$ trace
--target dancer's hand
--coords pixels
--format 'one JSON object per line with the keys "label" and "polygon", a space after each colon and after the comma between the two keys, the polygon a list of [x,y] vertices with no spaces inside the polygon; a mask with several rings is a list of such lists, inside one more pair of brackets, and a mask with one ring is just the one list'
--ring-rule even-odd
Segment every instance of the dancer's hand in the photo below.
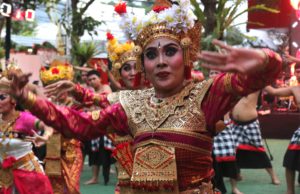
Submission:
{"label": "dancer's hand", "polygon": [[231,46],[227,45],[223,42],[216,40],[212,42],[226,52],[222,53],[207,51],[202,51],[198,56],[199,59],[205,62],[202,66],[207,68],[224,72],[237,72],[246,74],[251,73],[262,70],[265,66],[268,59],[266,54],[261,50],[257,49],[239,48],[234,48]]}
{"label": "dancer's hand", "polygon": [[106,73],[109,71],[108,66],[101,61],[100,60],[100,64],[99,64],[101,68],[102,71]]}
{"label": "dancer's hand", "polygon": [[45,94],[49,97],[54,96],[58,98],[62,95],[68,92],[72,92],[73,91],[75,87],[75,83],[71,82],[73,81],[66,80],[62,80],[47,86],[46,88],[45,86]]}
{"label": "dancer's hand", "polygon": [[292,56],[288,54],[286,54],[284,55],[289,62],[294,63],[300,63],[300,59],[296,57]]}
{"label": "dancer's hand", "polygon": [[20,97],[26,98],[26,92],[23,91],[27,89],[26,88],[25,86],[28,84],[29,80],[29,77],[33,74],[29,73],[25,73],[10,72],[9,75],[10,76],[12,77],[11,87],[10,88],[10,92],[9,92],[13,97],[17,99],[22,98]]}
{"label": "dancer's hand", "polygon": [[41,136],[37,134],[34,130],[32,130],[33,136],[26,136],[24,140],[27,141],[32,142],[35,146],[36,147],[40,147],[44,145],[45,145],[49,138],[50,137]]}

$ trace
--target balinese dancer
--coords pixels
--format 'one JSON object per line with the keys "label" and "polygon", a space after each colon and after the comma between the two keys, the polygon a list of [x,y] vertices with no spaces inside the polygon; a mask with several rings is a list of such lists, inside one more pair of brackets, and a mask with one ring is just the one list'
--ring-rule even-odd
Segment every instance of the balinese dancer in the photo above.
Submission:
{"label": "balinese dancer", "polygon": [[[107,133],[111,130],[120,134],[129,134],[134,137],[133,147],[134,151],[133,168],[130,181],[131,193],[204,193],[213,194],[211,180],[213,173],[211,153],[213,136],[216,134],[215,125],[232,107],[241,97],[260,89],[275,79],[281,68],[281,57],[268,49],[259,50],[238,48],[233,48],[218,41],[213,42],[229,52],[225,54],[206,52],[198,53],[199,45],[200,26],[194,22],[194,17],[189,1],[177,1],[172,4],[168,1],[160,1],[155,4],[154,10],[140,20],[126,12],[126,5],[122,2],[115,8],[124,17],[123,26],[132,36],[136,44],[134,51],[139,55],[138,60],[142,60],[146,76],[154,87],[146,90],[133,90],[122,91],[108,95],[107,100],[111,105],[101,111],[94,111],[89,115],[84,115],[67,107],[58,107],[49,101],[37,98],[24,87],[29,75],[14,75],[11,93],[31,111],[46,123],[58,130],[66,136],[84,139],[90,139]],[[204,66],[226,72],[235,72],[233,73],[222,73],[213,80],[194,83],[189,81],[192,62],[199,59],[206,61],[208,65]]]}
{"label": "balinese dancer", "polygon": [[[133,90],[141,87],[141,79],[140,72],[137,71],[136,67],[137,55],[133,50],[134,46],[134,42],[128,42],[121,44],[117,40],[111,33],[107,33],[108,42],[107,46],[108,56],[112,63],[112,69],[109,73],[111,78],[109,79],[118,80],[118,83],[114,85],[120,85],[120,88],[125,89],[129,89]],[[130,186],[130,180],[133,163],[133,158],[131,145],[132,143],[133,137],[129,135],[125,136],[120,136],[116,134],[110,134],[109,137],[113,142],[116,148],[113,152],[113,156],[117,159],[118,179],[118,185],[122,185],[123,191],[126,186]],[[105,108],[108,106],[107,101],[103,94],[100,95],[95,93],[91,93],[90,90],[86,89],[80,85],[67,80],[64,80],[50,85],[46,87],[46,91],[49,96],[63,92],[70,92],[75,97],[77,101],[81,102],[87,106],[93,104],[100,107]]]}
{"label": "balinese dancer", "polygon": [[236,157],[239,168],[250,168],[254,169],[263,168],[267,171],[271,178],[271,182],[276,185],[281,184],[279,180],[266,153],[263,143],[258,118],[258,114],[256,108],[259,94],[259,90],[247,96],[242,98],[234,107],[231,112],[231,119],[232,123],[231,127],[232,127],[231,131],[237,147]]}
{"label": "balinese dancer", "polygon": [[242,192],[238,189],[237,185],[237,181],[239,178],[239,169],[236,160],[236,140],[233,135],[232,128],[233,130],[232,125],[233,125],[230,119],[229,118],[229,114],[226,114],[226,115],[224,119],[225,128],[221,131],[214,137],[213,150],[214,157],[216,164],[215,164],[217,169],[216,170],[216,187],[225,193],[226,193],[226,190],[225,185],[223,181],[223,177],[229,177],[230,182],[232,191],[233,194],[242,194]]}
{"label": "balinese dancer", "polygon": [[43,168],[35,156],[32,151],[32,143],[25,137],[36,135],[35,131],[41,130],[45,130],[46,126],[35,117],[28,112],[21,112],[16,110],[16,101],[7,93],[10,83],[10,82],[6,77],[2,77],[0,81],[1,85],[0,94],[0,113],[2,116],[0,122],[0,194],[13,194],[17,193],[24,194],[38,194],[42,193],[51,194],[53,193],[51,185],[48,178],[45,174]]}
{"label": "balinese dancer", "polygon": [[103,66],[104,71],[107,73],[111,83],[114,83],[115,87],[119,90],[126,89],[136,89],[141,88],[141,72],[136,71],[136,57],[134,51],[133,53],[134,43],[131,41],[122,44],[118,42],[118,41],[112,34],[108,32],[107,35],[108,44],[107,45],[107,50],[109,59],[112,63],[112,68],[109,72],[107,66]]}
{"label": "balinese dancer", "polygon": [[[224,182],[223,177],[229,177],[231,188],[233,194],[242,194],[237,186],[237,181],[239,177],[239,169],[236,162],[236,143],[233,137],[231,123],[228,112],[224,117],[224,121],[218,122],[217,125],[221,123],[222,124],[217,127],[217,131],[221,131],[214,137],[213,148],[213,154],[215,175],[213,181],[215,187],[219,189],[223,193],[227,192]],[[212,70],[208,73],[210,78],[214,78],[222,72]]]}
{"label": "balinese dancer", "polygon": [[[295,194],[295,173],[296,171],[300,172],[300,128],[299,128],[294,132],[289,145],[285,154],[283,162],[283,166],[285,167],[285,173],[287,186],[287,190],[286,194]],[[298,108],[300,108],[300,87],[298,86],[292,86],[284,88],[274,88],[270,86],[266,86],[265,91],[269,94],[275,96],[283,97],[294,96],[295,100],[297,104]],[[300,69],[300,65],[296,65],[296,69]]]}
{"label": "balinese dancer", "polygon": [[[67,138],[56,132],[54,133],[47,142],[47,151],[45,160],[46,166],[46,173],[48,176],[52,185],[55,194],[76,194],[80,193],[80,178],[83,162],[81,148],[81,142],[78,140],[70,138]],[[74,74],[72,65],[60,60],[54,60],[50,65],[49,69],[42,67],[40,71],[40,78],[44,86],[49,84],[54,83],[60,80],[72,80]],[[75,104],[73,99],[68,96],[68,93],[64,93],[64,94],[55,99],[56,104],[62,105],[78,110],[79,106]]]}

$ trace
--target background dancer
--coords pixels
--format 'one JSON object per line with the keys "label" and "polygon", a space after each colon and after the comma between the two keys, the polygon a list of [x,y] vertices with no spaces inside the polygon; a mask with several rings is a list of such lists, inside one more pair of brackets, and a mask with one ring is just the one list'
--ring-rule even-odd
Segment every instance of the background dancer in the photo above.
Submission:
{"label": "background dancer", "polygon": [[[283,166],[285,167],[285,174],[286,178],[287,188],[286,194],[295,194],[295,173],[296,171],[300,172],[300,128],[299,128],[294,132],[289,145],[285,154],[283,162]],[[297,103],[298,108],[300,108],[300,87],[298,86],[294,86],[282,88],[274,88],[268,85],[265,89],[266,92],[271,95],[282,97],[294,96],[295,100]],[[300,69],[300,65],[298,63],[295,68]]]}
{"label": "background dancer", "polygon": [[258,119],[257,106],[258,97],[260,92],[258,90],[257,92],[250,94],[247,96],[242,98],[234,107],[231,112],[231,118],[233,123],[232,128],[233,135],[236,140],[237,146],[237,151],[236,155],[239,168],[265,168],[270,175],[272,184],[281,184],[277,176],[272,167],[270,160],[267,155],[264,147],[261,135],[260,127]]}
{"label": "background dancer", "polygon": [[28,112],[23,112],[16,110],[16,102],[7,92],[9,88],[10,82],[5,76],[0,79],[1,90],[0,88],[0,114],[2,114],[0,122],[0,193],[10,194],[11,193],[27,193],[38,194],[42,193],[49,194],[53,193],[50,182],[43,169],[38,159],[32,151],[32,144],[29,137],[33,137],[37,135],[36,132],[40,130],[45,130],[48,134],[52,129],[46,129],[46,126],[35,117]]}

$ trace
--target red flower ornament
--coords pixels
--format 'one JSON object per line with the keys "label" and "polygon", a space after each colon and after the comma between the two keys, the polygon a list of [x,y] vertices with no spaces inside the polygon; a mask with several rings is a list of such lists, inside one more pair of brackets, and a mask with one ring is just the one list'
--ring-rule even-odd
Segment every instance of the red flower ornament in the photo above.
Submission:
{"label": "red flower ornament", "polygon": [[120,15],[127,13],[126,6],[126,2],[121,2],[117,4],[116,3],[114,10],[116,12]]}
{"label": "red flower ornament", "polygon": [[154,6],[152,10],[157,13],[158,13],[170,7],[164,6]]}
{"label": "red flower ornament", "polygon": [[109,32],[107,32],[106,35],[107,36],[107,40],[113,40],[114,38],[114,36]]}
{"label": "red flower ornament", "polygon": [[5,169],[11,168],[17,160],[16,159],[15,157],[9,157],[5,159],[4,159],[2,163],[2,168]]}

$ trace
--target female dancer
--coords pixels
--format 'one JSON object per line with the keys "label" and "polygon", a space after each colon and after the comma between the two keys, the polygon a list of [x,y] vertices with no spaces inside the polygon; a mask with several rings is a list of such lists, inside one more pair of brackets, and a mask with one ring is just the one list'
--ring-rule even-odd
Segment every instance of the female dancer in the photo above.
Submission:
{"label": "female dancer", "polygon": [[[130,181],[131,193],[151,192],[156,193],[214,193],[210,182],[213,175],[211,152],[212,146],[212,139],[216,132],[215,125],[232,107],[240,97],[260,89],[275,79],[281,68],[281,59],[279,55],[267,49],[260,50],[237,48],[233,48],[218,41],[213,42],[229,52],[225,54],[206,52],[198,53],[200,28],[194,21],[189,1],[177,1],[173,5],[168,1],[160,1],[155,5],[154,10],[140,21],[135,17],[125,18],[124,25],[135,40],[137,46],[134,50],[138,53],[145,69],[146,76],[154,87],[146,90],[124,91],[108,95],[106,102],[112,104],[103,110],[94,111],[89,115],[84,115],[65,107],[58,107],[45,100],[37,98],[26,90],[27,75],[14,75],[11,93],[31,111],[46,123],[56,128],[66,136],[84,139],[90,139],[104,134],[112,130],[121,135],[128,134],[134,137],[134,155],[132,175]],[[233,73],[222,73],[213,80],[194,83],[189,81],[192,61],[201,59],[207,62],[207,67],[225,72],[235,72]],[[122,3],[115,8],[126,17],[126,6]]]}
{"label": "female dancer", "polygon": [[[36,136],[35,130],[45,130],[46,126],[35,117],[28,112],[21,112],[16,110],[16,102],[6,91],[8,90],[4,87],[9,87],[9,81],[3,76],[0,81],[2,86],[0,90],[0,113],[2,116],[0,122],[0,193],[11,194],[9,193],[32,194],[38,194],[42,193],[51,194],[53,193],[52,188],[47,176],[45,175],[42,167],[32,151],[32,143],[28,140],[27,136]],[[47,129],[45,133],[49,133]],[[38,138],[36,138],[37,142]]]}

